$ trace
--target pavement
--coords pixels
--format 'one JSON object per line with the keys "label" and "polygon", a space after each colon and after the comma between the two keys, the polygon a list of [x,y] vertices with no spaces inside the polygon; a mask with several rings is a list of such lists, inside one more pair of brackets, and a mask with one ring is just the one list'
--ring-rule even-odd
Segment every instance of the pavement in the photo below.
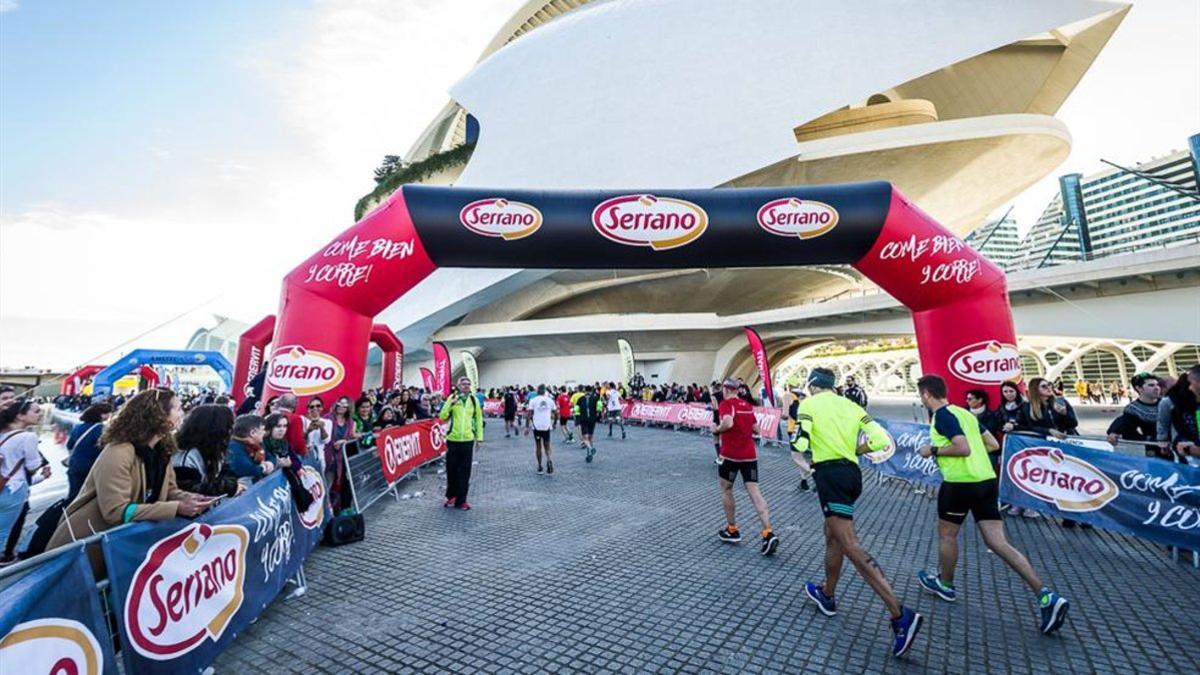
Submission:
{"label": "pavement", "polygon": [[815,494],[796,492],[797,473],[782,447],[763,450],[759,477],[783,545],[772,559],[759,556],[756,519],[741,485],[735,488],[744,543],[732,546],[716,540],[722,521],[710,439],[693,432],[630,427],[628,440],[610,440],[599,430],[596,462],[587,465],[578,446],[563,446],[555,433],[556,474],[536,475],[531,436],[505,440],[493,420],[473,473],[470,513],[440,508],[445,479],[433,470],[401,484],[402,501],[386,497],[366,512],[367,539],[362,543],[316,550],[305,565],[309,588],[303,597],[277,601],[217,659],[216,672],[333,672],[910,673],[1197,673],[1196,607],[1200,607],[1200,571],[1169,558],[1159,546],[1097,530],[1067,530],[1047,519],[1007,521],[1010,539],[1053,587],[1073,602],[1067,624],[1055,637],[1039,635],[1033,593],[984,546],[973,528],[964,529],[957,580],[959,602],[947,604],[919,589],[915,572],[936,563],[935,502],[896,480],[880,484],[868,473],[855,518],[861,541],[884,568],[900,599],[925,614],[928,622],[905,659],[892,659],[887,613],[848,562],[838,589],[839,615],[827,619],[803,598],[803,583],[822,577],[822,524]]}

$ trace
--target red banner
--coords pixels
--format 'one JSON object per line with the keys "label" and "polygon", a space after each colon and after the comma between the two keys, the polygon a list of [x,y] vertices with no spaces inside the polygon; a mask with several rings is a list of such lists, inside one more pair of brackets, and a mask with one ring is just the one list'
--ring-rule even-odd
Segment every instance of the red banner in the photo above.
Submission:
{"label": "red banner", "polygon": [[434,374],[427,368],[422,367],[419,369],[422,379],[423,387],[426,392],[433,392],[435,389]]}
{"label": "red banner", "polygon": [[[693,404],[635,401],[624,402],[622,414],[626,419],[684,426],[694,428],[710,429],[714,426],[712,409],[702,404]],[[764,437],[772,439],[776,438],[782,413],[780,409],[757,406],[753,408],[759,433]]]}
{"label": "red banner", "polygon": [[483,411],[485,415],[494,416],[501,416],[503,413],[503,401],[500,399],[485,399],[483,407]]}
{"label": "red banner", "polygon": [[767,402],[775,406],[775,395],[767,356],[763,342],[757,331],[750,327],[744,328],[751,352],[762,380]]}
{"label": "red banner", "polygon": [[412,470],[442,456],[446,450],[446,424],[438,420],[429,419],[406,425],[385,429],[376,436],[376,445],[385,478],[390,485]]}

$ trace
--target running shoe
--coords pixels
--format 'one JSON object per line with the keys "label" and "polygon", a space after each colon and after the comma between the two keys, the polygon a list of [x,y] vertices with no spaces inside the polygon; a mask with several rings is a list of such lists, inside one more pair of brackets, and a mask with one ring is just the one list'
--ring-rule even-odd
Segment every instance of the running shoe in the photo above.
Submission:
{"label": "running shoe", "polygon": [[1061,628],[1065,621],[1069,606],[1069,602],[1061,596],[1047,588],[1043,588],[1039,595],[1038,601],[1041,615],[1041,622],[1040,629],[1043,634],[1049,635]]}
{"label": "running shoe", "polygon": [[766,556],[771,556],[777,551],[780,541],[776,534],[772,531],[763,536],[760,549],[761,555]]}
{"label": "running shoe", "polygon": [[537,469],[537,474],[542,475],[544,472],[543,468],[540,464]]}
{"label": "running shoe", "polygon": [[714,459],[714,464],[718,466],[722,464],[722,458],[718,457]]}
{"label": "running shoe", "polygon": [[835,616],[837,611],[836,601],[831,597],[825,594],[821,585],[811,582],[805,583],[805,592],[808,598],[816,604],[821,612],[827,616]]}
{"label": "running shoe", "polygon": [[554,466],[552,461],[548,460],[547,459],[546,469],[546,473],[549,474],[553,474],[554,472]]}
{"label": "running shoe", "polygon": [[622,431],[621,437],[623,441],[624,440],[626,439],[626,433],[623,429]]}
{"label": "running shoe", "polygon": [[737,543],[741,541],[741,536],[740,531],[735,528],[731,528],[727,526],[718,531],[718,537],[723,541],[729,543]]}
{"label": "running shoe", "polygon": [[909,651],[924,621],[922,615],[907,607],[903,607],[901,617],[891,620],[891,626],[895,637],[892,651],[893,657],[901,657]]}
{"label": "running shoe", "polygon": [[917,575],[921,586],[926,590],[936,595],[947,602],[954,602],[956,599],[956,592],[952,585],[948,585],[941,581],[937,574],[932,574],[924,570],[920,570]]}
{"label": "running shoe", "polygon": [[594,447],[587,447],[587,453],[585,459],[586,462],[591,463],[593,460],[596,451]]}
{"label": "running shoe", "polygon": [[798,487],[798,491],[804,492],[808,492],[810,489],[809,483],[808,483],[807,479],[801,479]]}
{"label": "running shoe", "polygon": [[446,499],[443,505],[444,508],[449,508],[455,506],[455,498],[451,497]]}
{"label": "running shoe", "polygon": [[461,510],[468,511],[472,509],[471,505],[465,501],[459,504],[455,507]]}

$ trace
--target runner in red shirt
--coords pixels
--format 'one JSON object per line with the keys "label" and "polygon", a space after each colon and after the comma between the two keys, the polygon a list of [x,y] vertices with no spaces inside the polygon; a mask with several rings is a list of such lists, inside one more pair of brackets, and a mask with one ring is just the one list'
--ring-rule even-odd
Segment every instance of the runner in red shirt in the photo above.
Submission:
{"label": "runner in red shirt", "polygon": [[558,411],[558,419],[565,443],[574,443],[573,433],[570,428],[569,424],[572,417],[572,405],[568,388],[564,386],[559,392],[555,400]]}
{"label": "runner in red shirt", "polygon": [[756,422],[752,405],[737,396],[739,384],[735,379],[726,379],[723,385],[724,395],[718,407],[719,424],[714,428],[714,433],[720,440],[719,458],[721,462],[718,469],[720,489],[727,525],[717,534],[722,541],[733,543],[742,541],[735,520],[735,503],[732,489],[738,475],[742,476],[744,486],[754,506],[762,526],[761,555],[772,556],[778,548],[779,539],[772,531],[768,506],[758,486],[758,474],[757,451],[753,436]]}

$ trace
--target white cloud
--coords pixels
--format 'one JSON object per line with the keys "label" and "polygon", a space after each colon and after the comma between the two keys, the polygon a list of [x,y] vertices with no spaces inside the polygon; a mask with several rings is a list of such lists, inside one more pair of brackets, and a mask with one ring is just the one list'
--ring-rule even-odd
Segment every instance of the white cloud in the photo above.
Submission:
{"label": "white cloud", "polygon": [[18,0],[0,0],[0,13],[16,11],[20,6]]}

